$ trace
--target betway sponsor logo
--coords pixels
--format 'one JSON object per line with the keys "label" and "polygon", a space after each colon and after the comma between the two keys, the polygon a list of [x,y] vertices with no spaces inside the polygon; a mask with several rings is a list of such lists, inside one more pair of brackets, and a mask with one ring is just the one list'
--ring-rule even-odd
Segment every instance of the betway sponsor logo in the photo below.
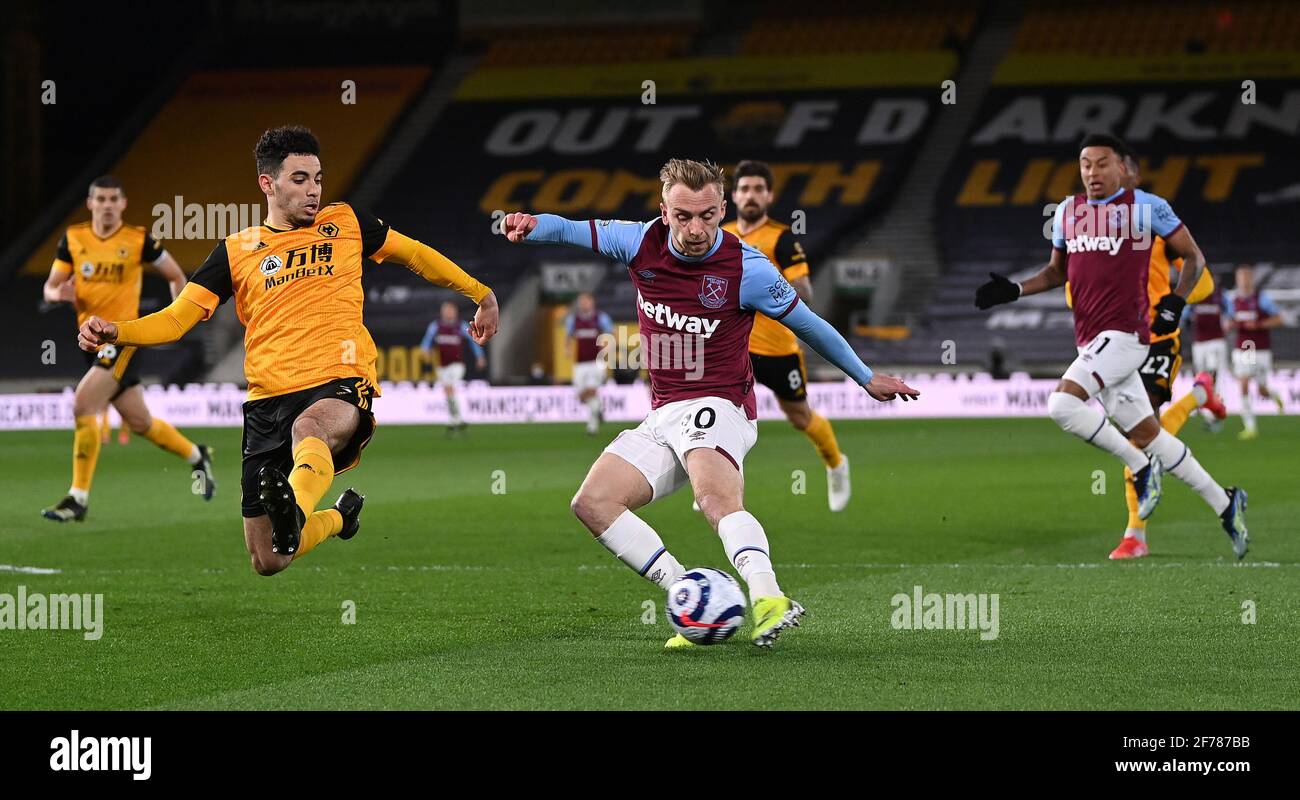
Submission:
{"label": "betway sponsor logo", "polygon": [[638,306],[644,314],[658,324],[683,332],[700,335],[704,339],[710,338],[712,334],[717,328],[721,320],[711,319],[676,313],[668,306],[662,303],[651,303],[647,301],[638,293],[637,302]]}
{"label": "betway sponsor logo", "polygon": [[1126,237],[1108,236],[1080,236],[1066,241],[1067,251],[1071,254],[1087,252],[1106,252],[1112,256],[1117,255]]}
{"label": "betway sponsor logo", "polygon": [[328,264],[323,266],[311,267],[301,267],[291,272],[279,276],[265,278],[264,288],[268,290],[299,278],[326,276],[333,276],[334,264]]}
{"label": "betway sponsor logo", "polygon": [[1157,211],[1148,203],[1116,203],[1102,204],[1080,203],[1070,199],[1059,215],[1057,235],[1064,239],[1069,253],[1104,252],[1112,256],[1117,255],[1124,241],[1129,240],[1134,250],[1148,250],[1153,244],[1153,218],[1156,213],[1172,227],[1174,218],[1172,210],[1165,204]]}

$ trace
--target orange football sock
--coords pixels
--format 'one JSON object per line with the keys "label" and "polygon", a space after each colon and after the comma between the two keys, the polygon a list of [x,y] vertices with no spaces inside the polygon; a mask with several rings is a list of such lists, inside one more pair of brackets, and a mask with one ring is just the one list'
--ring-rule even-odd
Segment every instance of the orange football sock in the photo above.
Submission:
{"label": "orange football sock", "polygon": [[196,451],[194,443],[184,436],[171,424],[157,417],[153,417],[150,427],[143,435],[147,439],[161,448],[176,455],[181,458],[189,461]]}
{"label": "orange football sock", "polygon": [[1125,466],[1124,475],[1125,496],[1128,510],[1128,517],[1127,528],[1144,531],[1147,523],[1138,516],[1138,499],[1133,480],[1133,472]]}
{"label": "orange football sock", "polygon": [[95,415],[75,416],[73,476],[70,488],[89,493],[101,447],[97,419]]}
{"label": "orange football sock", "polygon": [[304,555],[327,538],[341,532],[343,524],[341,515],[335,508],[331,508],[313,513],[309,516],[301,532],[299,550],[293,555],[294,560]]}
{"label": "orange football sock", "polygon": [[329,448],[324,441],[316,437],[307,437],[300,442],[293,452],[294,464],[288,480],[295,493],[296,500],[305,517],[310,519],[321,498],[329,488],[334,476],[334,468],[333,459]]}
{"label": "orange football sock", "polygon": [[840,464],[842,457],[831,423],[824,417],[814,412],[810,412],[811,420],[808,426],[803,431],[813,444],[819,455],[828,468],[835,468]]}
{"label": "orange football sock", "polygon": [[1161,426],[1172,435],[1177,435],[1189,417],[1199,405],[1197,398],[1194,393],[1190,392],[1170,406],[1161,414],[1160,419]]}

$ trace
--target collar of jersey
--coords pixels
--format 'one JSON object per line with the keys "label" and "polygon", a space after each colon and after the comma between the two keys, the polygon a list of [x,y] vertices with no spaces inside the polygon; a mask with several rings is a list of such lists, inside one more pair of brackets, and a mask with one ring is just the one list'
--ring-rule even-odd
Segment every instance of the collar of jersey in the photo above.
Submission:
{"label": "collar of jersey", "polygon": [[682,261],[691,263],[703,261],[714,255],[719,248],[723,239],[723,231],[719,229],[714,243],[706,253],[699,257],[692,257],[686,256],[678,252],[674,245],[670,234],[667,239],[669,248],[673,256]]}
{"label": "collar of jersey", "polygon": [[113,232],[106,236],[101,237],[95,230],[92,222],[89,229],[94,237],[101,242],[105,242],[110,240],[118,233],[122,231],[125,226],[125,222],[120,220],[118,227]]}
{"label": "collar of jersey", "polygon": [[1097,205],[1105,204],[1110,202],[1122,194],[1127,190],[1123,186],[1109,197],[1095,200],[1091,199],[1086,200],[1088,204]]}

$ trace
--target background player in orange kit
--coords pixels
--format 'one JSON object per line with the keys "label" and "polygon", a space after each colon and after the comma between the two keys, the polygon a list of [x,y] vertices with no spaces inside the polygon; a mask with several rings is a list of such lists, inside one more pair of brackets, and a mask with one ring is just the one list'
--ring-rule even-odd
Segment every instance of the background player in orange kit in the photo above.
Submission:
{"label": "background player in orange kit", "polygon": [[[838,512],[846,508],[851,496],[851,487],[848,458],[842,454],[830,421],[812,409],[807,400],[807,374],[802,351],[794,332],[764,315],[756,315],[749,345],[755,380],[772,390],[789,422],[808,437],[826,467],[828,486],[828,503],[831,511]],[[810,302],[812,297],[809,265],[803,248],[788,226],[770,218],[767,213],[773,201],[773,173],[765,162],[747,160],[739,163],[736,169],[731,196],[738,217],[722,227],[764,253],[779,269],[804,302]]]}
{"label": "background player in orange kit", "polygon": [[[86,203],[93,219],[70,226],[59,242],[55,258],[43,292],[46,302],[71,302],[76,309],[78,326],[93,317],[126,318],[138,317],[144,263],[151,264],[168,282],[172,297],[179,296],[186,279],[176,260],[140,226],[126,224],[122,218],[128,202],[122,183],[112,176],[102,176],[91,183]],[[167,422],[151,415],[139,385],[137,348],[109,344],[84,353],[89,369],[76,388],[73,405],[75,423],[72,483],[64,499],[41,512],[44,517],[57,522],[84,521],[88,508],[90,491],[102,443],[99,419],[103,415],[107,434],[107,409],[111,402],[122,417],[123,426],[188,462],[201,480],[202,496],[210,501],[216,488],[209,448],[192,442]]]}

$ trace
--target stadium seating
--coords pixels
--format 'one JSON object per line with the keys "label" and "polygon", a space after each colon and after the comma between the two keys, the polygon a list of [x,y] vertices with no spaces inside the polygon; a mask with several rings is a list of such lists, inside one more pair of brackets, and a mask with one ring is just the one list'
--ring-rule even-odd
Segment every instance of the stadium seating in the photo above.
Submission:
{"label": "stadium seating", "polygon": [[746,31],[740,49],[743,55],[769,55],[799,53],[857,52],[896,50],[913,51],[936,50],[958,46],[969,37],[978,12],[972,4],[939,0],[911,3],[820,3],[811,8],[780,2],[765,2],[763,9]]}
{"label": "stadium seating", "polygon": [[[416,143],[394,155],[370,210],[442,251],[494,287],[504,300],[543,261],[592,261],[579,251],[507,247],[492,235],[493,212],[519,207],[582,216],[644,219],[656,213],[655,170],[668,155],[706,156],[728,165],[745,156],[774,162],[780,190],[773,216],[809,215],[805,245],[815,266],[828,263],[839,247],[887,208],[916,158],[925,123],[897,142],[862,138],[873,104],[922,104],[933,118],[936,84],[954,75],[996,3],[919,0],[907,4],[832,2],[808,9],[766,0],[744,16],[711,11],[653,28],[604,18],[583,26],[475,24],[463,27],[450,53],[430,54],[428,65],[312,68],[311,73],[261,69],[250,50],[192,72],[111,166],[131,192],[129,221],[146,222],[155,203],[263,203],[249,178],[248,148],[262,127],[290,116],[312,126],[326,144],[330,198],[344,198],[374,172],[395,125],[409,115],[440,76],[451,86],[423,124],[403,133]],[[1061,118],[1072,103],[1086,119],[1092,101],[1121,109],[1113,127],[1127,136],[1141,104],[1160,97],[1156,117],[1201,92],[1213,94],[1202,119],[1220,119],[1210,136],[1187,134],[1187,124],[1156,125],[1128,137],[1142,153],[1147,188],[1169,197],[1217,269],[1239,260],[1276,265],[1274,285],[1288,287],[1289,235],[1300,175],[1281,154],[1294,145],[1281,112],[1262,111],[1240,130],[1227,131],[1244,54],[1293,53],[1300,38],[1300,7],[1284,2],[1139,2],[1088,9],[1088,25],[1061,25],[1058,4],[1031,2],[999,50],[996,74],[959,151],[934,198],[935,235],[945,272],[902,323],[888,331],[850,325],[853,345],[873,363],[932,364],[939,343],[959,341],[957,368],[982,365],[999,346],[1016,365],[1051,370],[1073,351],[1067,311],[1058,293],[995,315],[974,310],[969,297],[989,271],[1024,274],[1047,257],[1043,208],[1078,187],[1072,147],[1078,133]],[[367,322],[382,348],[414,346],[438,303],[454,296],[397,267],[366,272]],[[37,314],[39,286],[62,226],[85,215],[75,205],[30,253],[0,307],[22,324],[23,348],[71,338],[65,313]],[[596,290],[598,302],[617,319],[633,319],[634,290],[612,264]],[[1292,89],[1283,58],[1259,78],[1260,102],[1275,109]],[[167,245],[188,270],[200,263],[214,241],[176,239]],[[817,107],[796,143],[773,146],[775,136],[808,103]],[[193,376],[198,347],[159,361],[161,373]],[[365,107],[340,107],[338,86],[350,78],[365,90]],[[1277,338],[1281,359],[1300,356],[1300,341],[1283,331]],[[646,145],[653,114],[681,115]],[[164,302],[165,293],[157,280],[146,283],[146,311]],[[657,101],[642,103],[643,80],[657,82]],[[1008,124],[1004,116],[1025,106],[1042,110]],[[34,373],[31,367],[7,364],[0,378]],[[277,89],[287,82],[297,87],[290,105]],[[359,51],[375,62],[378,45]],[[1088,73],[1071,81],[1063,68]]]}

